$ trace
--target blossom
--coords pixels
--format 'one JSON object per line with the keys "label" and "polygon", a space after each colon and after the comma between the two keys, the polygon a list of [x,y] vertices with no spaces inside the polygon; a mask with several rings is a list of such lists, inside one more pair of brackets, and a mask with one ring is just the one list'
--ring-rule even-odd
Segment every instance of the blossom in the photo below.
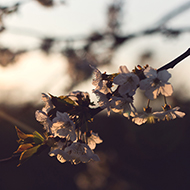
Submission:
{"label": "blossom", "polygon": [[140,125],[147,122],[150,123],[155,123],[155,120],[159,120],[158,121],[162,118],[157,114],[159,112],[152,112],[152,108],[148,107],[146,108],[144,108],[144,112],[142,114],[134,115],[134,119],[133,117],[132,122],[137,123],[135,124]]}
{"label": "blossom", "polygon": [[103,86],[103,82],[102,73],[95,67],[92,66],[90,67],[94,69],[94,74],[93,72],[94,76],[92,83],[96,88],[97,90],[101,90]]}
{"label": "blossom", "polygon": [[86,137],[87,141],[87,145],[91,148],[90,149],[94,150],[96,146],[96,144],[99,144],[103,142],[103,141],[99,136],[98,134],[93,132],[94,131],[91,131],[82,135],[82,139],[84,142]]}
{"label": "blossom", "polygon": [[42,109],[42,111],[46,113],[47,114],[50,110],[54,108],[53,103],[52,105],[51,98],[49,96],[44,93],[42,93],[42,99],[45,103],[45,105]]}
{"label": "blossom", "polygon": [[129,96],[126,100],[126,98],[113,96],[110,105],[111,103],[111,108],[113,112],[117,113],[121,113],[122,114],[129,119],[130,115],[132,110],[131,111],[131,106],[129,105],[132,105],[133,99],[130,97]]}
{"label": "blossom", "polygon": [[91,66],[94,70],[94,77],[92,83],[96,88],[94,89],[97,90],[98,90],[103,93],[110,93],[111,91],[110,81],[104,79],[107,77],[105,77],[106,75],[104,72],[103,74],[95,67]]}
{"label": "blossom", "polygon": [[44,127],[44,130],[47,130],[45,131],[49,133],[52,134],[51,130],[52,124],[52,122],[46,113],[40,110],[37,110],[35,113],[36,120],[40,122]]}
{"label": "blossom", "polygon": [[77,105],[84,105],[84,103],[87,107],[90,103],[89,94],[88,92],[74,91],[70,93],[69,92],[68,98],[69,98],[74,101]]}
{"label": "blossom", "polygon": [[54,157],[52,156],[56,156],[58,161],[62,162],[60,163],[64,163],[64,162],[72,160],[72,157],[64,151],[64,149],[67,145],[67,142],[63,142],[59,141],[58,142],[57,141],[53,147],[51,147],[50,153],[49,151],[49,156]]}
{"label": "blossom", "polygon": [[171,107],[170,105],[166,105],[163,107],[164,111],[159,112],[155,112],[155,115],[159,117],[163,120],[167,120],[167,121],[178,118],[181,118],[185,116],[185,113],[177,110],[181,109],[179,108],[181,107],[177,107],[171,108]]}
{"label": "blossom", "polygon": [[156,99],[157,97],[160,93],[165,96],[171,96],[173,92],[173,90],[172,86],[168,81],[171,76],[171,75],[167,70],[163,70],[158,72],[154,69],[150,67],[147,67],[144,71],[144,73],[147,78],[140,81],[140,88],[141,90],[145,90],[145,95],[146,95],[148,99]]}
{"label": "blossom", "polygon": [[48,116],[48,112],[52,109],[54,108],[53,103],[52,105],[51,98],[49,96],[44,93],[42,93],[42,99],[45,103],[45,106],[41,109],[43,110],[37,110],[35,113],[36,120],[40,122],[44,127],[44,128],[47,132],[51,134],[51,130],[52,122]]}
{"label": "blossom", "polygon": [[94,153],[87,144],[79,142],[75,142],[73,143],[69,146],[64,149],[65,152],[69,155],[70,155],[72,163],[77,164],[81,162],[84,163],[86,163],[92,160],[97,161],[99,161],[100,160],[98,156],[99,155],[94,154]]}
{"label": "blossom", "polygon": [[108,117],[110,115],[111,107],[111,99],[110,99],[112,95],[110,94],[112,93],[105,94],[101,92],[98,90],[93,90],[93,94],[94,92],[98,97],[99,98],[98,102],[99,106],[103,109],[105,109],[107,108]]}
{"label": "blossom", "polygon": [[58,111],[57,110],[56,117],[51,121],[53,122],[51,130],[53,135],[54,135],[55,138],[57,136],[61,138],[66,138],[72,140],[73,142],[76,138],[75,130],[75,126],[73,122],[69,117],[69,116],[66,112],[62,113]]}
{"label": "blossom", "polygon": [[121,94],[120,95],[124,97],[127,96],[126,94],[130,95],[128,96],[132,96],[134,95],[136,90],[139,83],[139,77],[135,74],[133,72],[129,72],[129,71],[126,66],[120,66],[119,71],[120,74],[115,77],[113,81],[115,84],[120,85],[119,87],[119,91],[117,91]]}

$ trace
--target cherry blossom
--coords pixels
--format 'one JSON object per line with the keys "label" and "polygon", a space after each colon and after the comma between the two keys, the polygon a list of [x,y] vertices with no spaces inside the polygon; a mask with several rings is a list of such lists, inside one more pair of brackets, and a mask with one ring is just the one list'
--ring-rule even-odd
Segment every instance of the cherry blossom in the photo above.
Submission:
{"label": "cherry blossom", "polygon": [[133,103],[132,105],[133,99],[130,97],[126,98],[113,96],[110,105],[111,103],[111,110],[116,113],[120,113],[122,114],[129,119],[130,117],[131,111],[132,113],[131,106],[134,108]]}
{"label": "cherry blossom", "polygon": [[173,87],[172,86],[168,81],[171,76],[171,74],[166,70],[162,70],[158,72],[154,69],[152,67],[148,67],[144,70],[144,74],[147,78],[140,81],[140,88],[141,90],[145,90],[145,94],[147,97],[148,98],[152,100],[152,99],[156,99],[157,97],[160,93],[165,96],[167,97],[172,95],[173,91]]}
{"label": "cherry blossom", "polygon": [[139,83],[139,77],[135,74],[133,72],[129,72],[129,71],[126,66],[120,66],[119,71],[120,74],[115,77],[113,81],[115,84],[120,85],[119,87],[119,91],[120,95],[124,97],[128,95],[127,94],[130,96],[133,96],[134,95],[136,90]]}
{"label": "cherry blossom", "polygon": [[42,93],[42,99],[45,103],[45,105],[42,109],[42,111],[46,113],[47,114],[50,110],[54,108],[53,103],[52,105],[51,98],[49,96],[44,93]]}
{"label": "cherry blossom", "polygon": [[56,156],[58,161],[62,163],[64,163],[64,162],[72,160],[72,157],[64,151],[64,149],[67,145],[67,142],[63,142],[59,141],[55,143],[53,147],[51,147],[51,149],[49,153],[49,156],[54,157],[52,156]]}
{"label": "cherry blossom", "polygon": [[79,142],[75,142],[70,145],[71,146],[66,147],[64,151],[69,155],[70,155],[72,159],[72,163],[77,164],[81,162],[84,163],[86,163],[92,160],[97,161],[99,161],[100,160],[98,156],[99,155],[94,154],[94,153],[87,144]]}
{"label": "cherry blossom", "polygon": [[48,133],[52,134],[51,130],[52,124],[52,122],[46,113],[40,110],[37,110],[35,113],[36,120],[40,122],[44,127],[44,130]]}
{"label": "cherry blossom", "polygon": [[83,134],[82,139],[84,142],[86,138],[87,140],[87,144],[90,148],[90,149],[94,150],[96,146],[96,144],[99,144],[103,142],[103,141],[99,136],[98,134],[93,132],[94,131],[89,131],[91,132],[86,132],[88,133]]}
{"label": "cherry blossom", "polygon": [[164,111],[159,112],[155,112],[155,115],[161,118],[161,120],[169,120],[167,121],[174,119],[178,118],[176,117],[181,118],[185,116],[185,113],[177,110],[181,109],[179,108],[181,107],[177,107],[171,108],[171,107],[170,105],[166,105],[163,107]]}
{"label": "cherry blossom", "polygon": [[136,115],[133,119],[132,117],[132,122],[136,123],[137,125],[141,125],[147,122],[148,123],[155,123],[156,120],[160,120],[157,114],[153,112],[153,113],[142,112],[144,113]]}
{"label": "cherry blossom", "polygon": [[112,95],[110,94],[112,93],[105,94],[101,92],[98,90],[93,90],[93,93],[95,93],[99,99],[98,102],[99,106],[103,109],[107,109],[107,112],[108,116],[110,115],[111,109],[111,99],[110,99]]}
{"label": "cherry blossom", "polygon": [[66,138],[72,140],[73,142],[76,138],[75,130],[75,126],[72,120],[70,119],[68,114],[64,112],[65,113],[62,113],[58,111],[57,110],[56,117],[51,121],[53,122],[51,130],[53,135],[54,135],[55,138],[57,136],[61,138]]}

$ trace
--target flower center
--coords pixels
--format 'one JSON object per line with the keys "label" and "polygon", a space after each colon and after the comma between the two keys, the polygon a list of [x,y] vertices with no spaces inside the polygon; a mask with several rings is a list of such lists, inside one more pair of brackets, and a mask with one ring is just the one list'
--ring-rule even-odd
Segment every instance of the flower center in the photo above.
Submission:
{"label": "flower center", "polygon": [[133,79],[131,75],[127,80],[127,82],[132,83],[133,81]]}
{"label": "flower center", "polygon": [[153,81],[154,86],[157,86],[160,82],[161,81],[157,78],[156,77]]}
{"label": "flower center", "polygon": [[72,126],[70,122],[68,120],[67,122],[64,122],[63,126],[62,124],[62,128],[71,128]]}

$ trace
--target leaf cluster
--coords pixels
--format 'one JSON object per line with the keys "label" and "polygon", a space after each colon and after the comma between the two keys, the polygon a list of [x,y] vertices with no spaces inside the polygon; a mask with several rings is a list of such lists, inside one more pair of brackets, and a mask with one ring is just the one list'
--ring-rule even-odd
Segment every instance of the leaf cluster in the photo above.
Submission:
{"label": "leaf cluster", "polygon": [[45,140],[43,136],[36,131],[33,132],[33,134],[26,134],[21,131],[21,130],[16,127],[15,127],[19,140],[17,141],[20,145],[16,151],[12,154],[20,154],[19,163],[17,166],[19,166],[24,162],[34,155],[34,154],[39,153],[39,152],[42,148],[42,146],[46,146]]}

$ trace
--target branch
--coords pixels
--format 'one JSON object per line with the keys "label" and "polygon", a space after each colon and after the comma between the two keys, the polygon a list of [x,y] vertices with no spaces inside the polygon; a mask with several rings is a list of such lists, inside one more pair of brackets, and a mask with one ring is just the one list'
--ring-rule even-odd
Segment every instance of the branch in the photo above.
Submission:
{"label": "branch", "polygon": [[12,155],[12,156],[4,159],[0,159],[0,163],[3,162],[7,162],[15,160],[17,160],[20,155],[21,154],[15,154],[17,155]]}
{"label": "branch", "polygon": [[164,16],[156,23],[157,27],[158,27],[162,26],[175,17],[184,12],[190,8],[190,3],[189,1],[185,3],[180,6],[179,6],[168,13]]}
{"label": "branch", "polygon": [[179,56],[178,57],[167,64],[158,69],[157,72],[161,71],[162,70],[166,70],[172,68],[184,59],[190,55],[190,47],[188,50]]}

